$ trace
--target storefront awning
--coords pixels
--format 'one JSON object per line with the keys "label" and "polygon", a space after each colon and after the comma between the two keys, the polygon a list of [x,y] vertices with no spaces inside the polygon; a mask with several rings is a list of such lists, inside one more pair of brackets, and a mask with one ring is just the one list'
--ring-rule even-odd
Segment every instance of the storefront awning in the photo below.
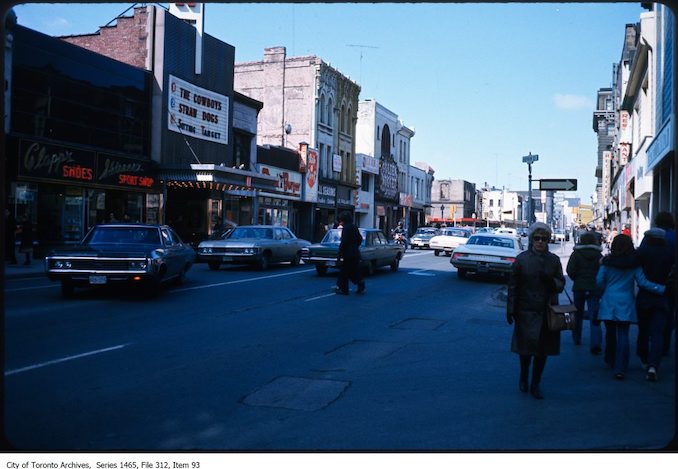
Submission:
{"label": "storefront awning", "polygon": [[161,167],[158,171],[158,179],[168,187],[181,188],[206,188],[220,190],[275,190],[279,183],[279,178],[261,174],[256,172],[212,164],[191,164],[190,167]]}

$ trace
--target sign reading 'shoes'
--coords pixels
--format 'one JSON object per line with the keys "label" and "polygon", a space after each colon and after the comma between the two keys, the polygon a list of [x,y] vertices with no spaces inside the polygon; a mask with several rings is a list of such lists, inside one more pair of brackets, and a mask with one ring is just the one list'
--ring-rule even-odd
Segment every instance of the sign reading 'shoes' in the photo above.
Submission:
{"label": "sign reading 'shoes'", "polygon": [[224,144],[228,144],[228,125],[229,97],[198,87],[169,74],[168,111],[168,129],[192,137]]}

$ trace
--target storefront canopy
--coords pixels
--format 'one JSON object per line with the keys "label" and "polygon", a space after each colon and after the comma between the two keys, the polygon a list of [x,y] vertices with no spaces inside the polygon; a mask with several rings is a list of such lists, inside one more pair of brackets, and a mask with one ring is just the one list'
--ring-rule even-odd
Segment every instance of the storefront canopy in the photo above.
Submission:
{"label": "storefront canopy", "polygon": [[191,164],[190,167],[183,166],[178,168],[168,167],[161,167],[158,171],[158,179],[169,187],[185,187],[206,188],[220,190],[260,190],[275,191],[279,183],[279,178],[251,171],[212,164]]}

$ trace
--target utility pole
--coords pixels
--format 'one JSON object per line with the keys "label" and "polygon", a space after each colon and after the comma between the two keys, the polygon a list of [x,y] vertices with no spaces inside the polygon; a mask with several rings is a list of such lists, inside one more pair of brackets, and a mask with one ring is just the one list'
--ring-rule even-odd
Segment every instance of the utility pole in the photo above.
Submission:
{"label": "utility pole", "polygon": [[532,163],[538,161],[538,155],[532,155],[531,152],[526,156],[523,156],[522,159],[523,162],[528,164],[528,226],[534,222],[534,214],[532,192]]}

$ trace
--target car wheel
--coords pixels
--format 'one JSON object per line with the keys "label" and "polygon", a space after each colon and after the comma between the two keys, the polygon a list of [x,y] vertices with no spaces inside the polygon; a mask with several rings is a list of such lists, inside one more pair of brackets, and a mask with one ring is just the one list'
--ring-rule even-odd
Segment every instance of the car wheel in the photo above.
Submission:
{"label": "car wheel", "polygon": [[190,267],[190,265],[185,265],[178,274],[175,280],[175,284],[179,286],[183,285],[185,282],[187,274],[187,272]]}
{"label": "car wheel", "polygon": [[263,271],[267,270],[270,266],[270,254],[264,253],[266,254],[263,254],[258,264],[259,270]]}
{"label": "car wheel", "polygon": [[466,278],[467,272],[467,270],[465,269],[459,268],[457,271],[457,277],[461,279]]}
{"label": "car wheel", "polygon": [[321,265],[316,265],[315,267],[316,271],[319,276],[325,276],[327,272],[328,269],[327,266]]}
{"label": "car wheel", "polygon": [[294,266],[298,266],[300,263],[301,257],[301,253],[299,252],[297,252],[291,261],[291,265]]}
{"label": "car wheel", "polygon": [[439,256],[440,255],[440,251],[438,250],[434,250],[434,254],[435,256]]}
{"label": "car wheel", "polygon": [[367,275],[370,276],[374,275],[376,269],[376,265],[375,261],[370,261],[367,265]]}
{"label": "car wheel", "polygon": [[396,257],[392,263],[390,264],[390,268],[391,272],[397,272],[399,268],[400,257]]}
{"label": "car wheel", "polygon": [[75,293],[75,287],[70,283],[63,281],[61,283],[61,293],[63,298],[73,298]]}
{"label": "car wheel", "polygon": [[214,271],[215,270],[219,270],[220,266],[220,264],[219,262],[210,261],[208,264],[209,269]]}

